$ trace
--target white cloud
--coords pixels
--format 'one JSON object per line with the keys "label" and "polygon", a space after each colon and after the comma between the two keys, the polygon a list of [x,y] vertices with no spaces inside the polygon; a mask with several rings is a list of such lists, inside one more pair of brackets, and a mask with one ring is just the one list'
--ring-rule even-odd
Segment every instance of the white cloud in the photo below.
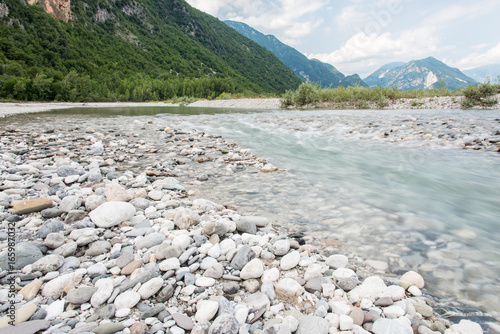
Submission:
{"label": "white cloud", "polygon": [[253,1],[239,0],[187,0],[191,5],[210,14],[218,17],[222,19],[227,19],[244,22],[252,27],[265,33],[273,33],[277,35],[285,41],[293,41],[297,38],[305,36],[322,23],[318,16],[313,14],[321,9],[325,7],[325,0],[281,0],[271,1],[257,0]]}
{"label": "white cloud", "polygon": [[432,24],[436,25],[437,24],[443,25],[453,21],[459,20],[462,22],[475,18],[479,15],[483,14],[491,7],[489,2],[481,1],[483,2],[477,2],[461,4],[454,4],[443,8],[429,16],[424,20],[423,24],[425,25]]}
{"label": "white cloud", "polygon": [[371,74],[365,71],[372,71],[386,63],[394,61],[404,61],[428,56],[437,50],[438,40],[433,35],[434,30],[431,26],[417,29],[404,31],[396,37],[390,32],[369,35],[364,32],[359,32],[350,38],[341,48],[330,53],[314,54],[307,55],[310,58],[315,58],[328,63],[332,64],[347,73],[358,73],[361,75]]}
{"label": "white cloud", "polygon": [[453,63],[453,66],[457,67],[464,70],[470,69],[481,66],[486,65],[492,64],[496,64],[500,63],[500,43],[483,53],[474,53],[467,56],[463,58],[458,61]]}
{"label": "white cloud", "polygon": [[232,1],[230,0],[209,0],[211,1],[203,0],[187,0],[188,3],[192,6],[211,15],[216,16],[218,15],[220,9],[232,3]]}

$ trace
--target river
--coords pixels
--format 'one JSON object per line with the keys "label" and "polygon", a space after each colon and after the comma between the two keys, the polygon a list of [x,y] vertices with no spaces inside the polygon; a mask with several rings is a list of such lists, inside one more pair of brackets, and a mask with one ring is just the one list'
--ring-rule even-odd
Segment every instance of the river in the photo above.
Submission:
{"label": "river", "polygon": [[[278,223],[299,225],[314,236],[334,240],[342,244],[341,251],[347,255],[368,262],[376,272],[396,275],[408,269],[416,270],[425,277],[428,291],[485,309],[500,313],[500,287],[497,282],[500,270],[500,153],[462,149],[470,141],[483,137],[498,135],[500,111],[414,110],[382,111],[271,111],[180,108],[123,108],[119,109],[84,109],[38,115],[35,121],[82,122],[98,122],[100,117],[111,117],[124,126],[132,121],[150,121],[159,126],[166,126],[220,135],[270,162],[282,171],[261,174],[251,170],[241,170],[200,183],[200,190],[215,200],[231,203],[248,212],[266,215]],[[29,121],[30,115],[17,118]]]}

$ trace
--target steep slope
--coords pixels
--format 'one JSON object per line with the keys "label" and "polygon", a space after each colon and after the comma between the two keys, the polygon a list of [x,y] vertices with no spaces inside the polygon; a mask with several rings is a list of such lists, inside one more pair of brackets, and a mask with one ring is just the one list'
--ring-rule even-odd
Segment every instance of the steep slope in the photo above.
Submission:
{"label": "steep slope", "polygon": [[[100,0],[72,1],[68,22],[54,18],[42,9],[58,0],[44,0],[30,1],[36,5],[23,4],[18,0],[2,0],[0,4],[0,60],[2,64],[0,82],[0,97],[11,99],[32,100],[158,100],[181,96],[213,98],[224,92],[282,93],[286,90],[296,88],[301,81],[270,52],[256,43],[239,34],[217,19],[191,7],[183,0]],[[70,0],[59,0],[66,4]]]}
{"label": "steep slope", "polygon": [[274,54],[303,81],[310,81],[319,84],[324,87],[351,86],[358,85],[365,86],[362,80],[356,75],[346,77],[333,66],[315,59],[310,60],[304,55],[295,49],[283,43],[272,35],[265,35],[244,23],[227,20],[225,23],[243,35],[263,46]]}
{"label": "steep slope", "polygon": [[479,82],[484,82],[488,81],[488,79],[492,82],[500,82],[500,64],[490,64],[492,65],[487,65],[475,68],[468,70],[464,70],[463,73],[470,77]]}
{"label": "steep slope", "polygon": [[402,62],[394,62],[384,65],[374,72],[367,77],[362,80],[370,87],[382,86],[383,87],[394,78],[396,71],[391,71],[401,67],[406,64]]}
{"label": "steep slope", "polygon": [[477,84],[477,82],[463,74],[460,70],[448,66],[442,62],[432,57],[420,60],[413,60],[401,66],[396,66],[399,64],[389,64],[369,76],[371,84],[370,86],[395,87],[401,90],[420,89],[429,89],[441,87],[446,87],[453,90]]}

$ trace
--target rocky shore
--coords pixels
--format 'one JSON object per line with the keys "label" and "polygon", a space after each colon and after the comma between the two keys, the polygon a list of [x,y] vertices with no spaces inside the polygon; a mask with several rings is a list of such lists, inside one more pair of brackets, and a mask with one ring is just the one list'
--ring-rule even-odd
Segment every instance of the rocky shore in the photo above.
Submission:
{"label": "rocky shore", "polygon": [[[35,131],[13,125],[0,128],[0,236],[2,251],[0,255],[0,334],[55,333],[208,333],[212,334],[261,333],[337,333],[374,334],[484,333],[479,324],[460,318],[455,325],[434,312],[435,297],[426,291],[424,279],[417,272],[409,271],[394,279],[366,275],[362,265],[338,252],[338,244],[332,240],[317,240],[292,226],[282,226],[267,217],[244,215],[235,207],[201,198],[195,186],[211,177],[250,168],[260,173],[276,172],[277,168],[235,144],[207,134],[163,128],[148,123],[141,125],[145,131],[152,131],[163,140],[163,147],[153,145],[136,134],[117,131],[101,132],[97,129],[76,125],[69,130],[49,127]],[[155,163],[144,163],[151,156],[157,157]]]}
{"label": "rocky shore", "polygon": [[[120,107],[152,107],[179,106],[179,104],[175,104],[162,102],[144,102],[140,103],[126,102],[94,103],[83,103],[61,102],[56,103],[46,102],[29,102],[21,103],[0,103],[0,118],[16,114],[33,113],[53,110],[73,108],[97,108]],[[191,103],[186,106],[193,107],[247,109],[280,109],[281,103],[279,98],[247,98],[243,99],[217,100],[201,100]],[[462,97],[437,97],[417,99],[397,99],[382,109],[394,110],[407,109],[462,109],[461,103]],[[500,109],[500,93],[496,97],[499,102],[498,104],[487,109]],[[320,108],[329,109],[329,105],[325,105]],[[375,104],[370,109],[379,109]]]}

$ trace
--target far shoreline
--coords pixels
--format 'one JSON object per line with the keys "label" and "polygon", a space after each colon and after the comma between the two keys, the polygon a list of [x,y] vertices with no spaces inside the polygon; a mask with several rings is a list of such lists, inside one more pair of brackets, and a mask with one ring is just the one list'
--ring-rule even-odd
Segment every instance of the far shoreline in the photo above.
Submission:
{"label": "far shoreline", "polygon": [[[0,103],[0,118],[4,118],[13,115],[34,113],[74,108],[109,108],[132,107],[178,107],[182,106],[189,107],[212,108],[252,109],[271,110],[288,110],[281,108],[281,98],[244,98],[240,99],[218,100],[199,100],[189,104],[185,105],[175,103],[159,102],[72,102],[14,102]],[[436,97],[416,99],[412,98],[393,100],[388,107],[382,108],[374,107],[369,109],[378,110],[425,109],[440,110],[449,109],[464,110],[461,104],[461,97],[441,96],[443,97]],[[347,109],[336,106],[326,104],[318,106],[311,106],[308,108],[292,108],[295,109]],[[475,108],[469,110],[484,109],[500,109],[500,103],[490,108]],[[500,101],[500,93],[495,97]]]}

